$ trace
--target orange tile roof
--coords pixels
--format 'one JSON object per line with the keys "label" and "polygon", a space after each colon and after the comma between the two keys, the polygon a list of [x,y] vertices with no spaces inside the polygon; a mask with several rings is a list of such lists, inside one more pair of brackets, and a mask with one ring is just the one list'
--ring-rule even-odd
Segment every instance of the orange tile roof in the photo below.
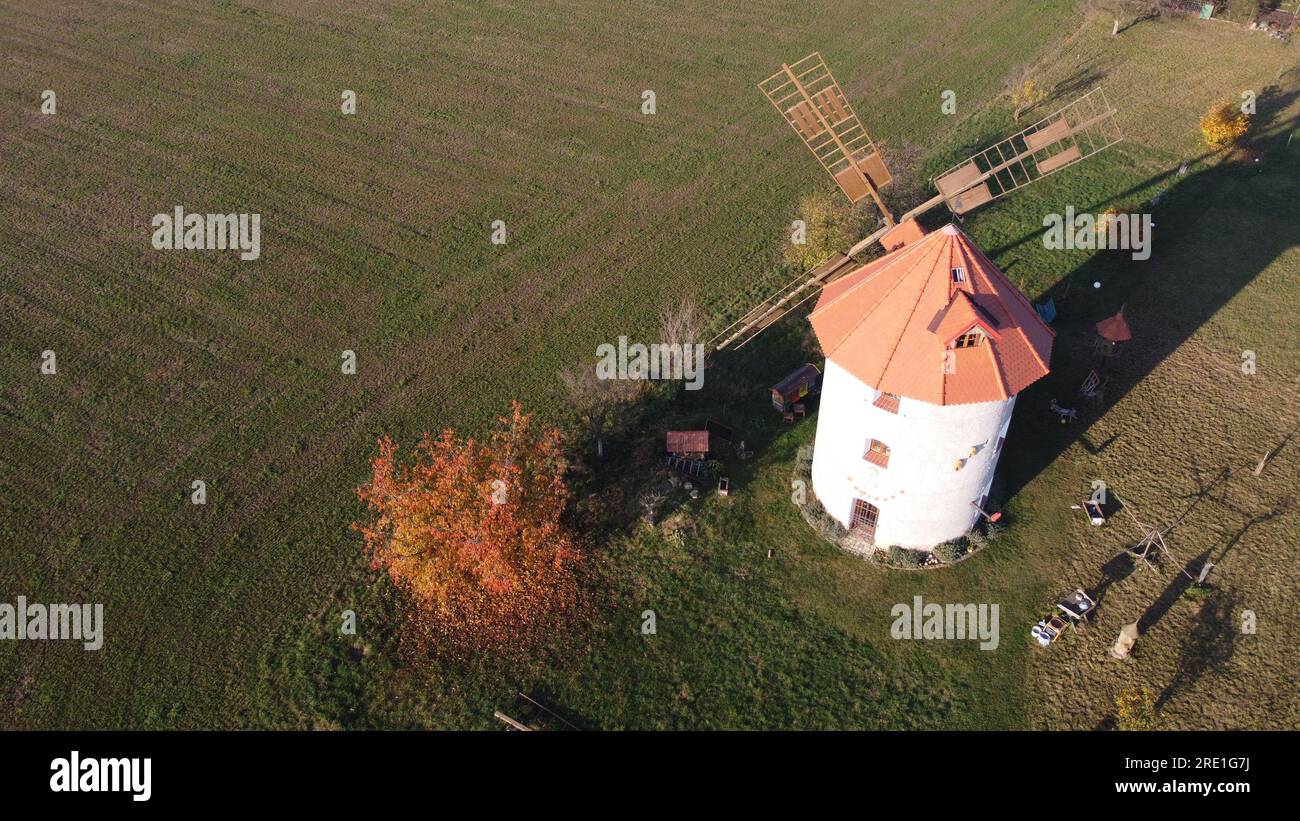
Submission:
{"label": "orange tile roof", "polygon": [[709,451],[709,433],[706,429],[702,431],[667,431],[666,438],[666,450],[671,453],[705,453]]}
{"label": "orange tile roof", "polygon": [[[948,225],[873,261],[826,286],[809,318],[826,357],[878,390],[939,405],[961,404],[1008,399],[1048,373],[1054,332],[1044,323],[1028,300],[958,227]],[[953,349],[947,347],[954,339],[978,326],[987,336],[978,346]],[[963,281],[954,281],[953,268],[963,268]]]}
{"label": "orange tile roof", "polygon": [[892,251],[907,244],[912,243],[922,238],[925,234],[924,230],[915,219],[909,219],[898,224],[881,236],[880,242],[885,251]]}

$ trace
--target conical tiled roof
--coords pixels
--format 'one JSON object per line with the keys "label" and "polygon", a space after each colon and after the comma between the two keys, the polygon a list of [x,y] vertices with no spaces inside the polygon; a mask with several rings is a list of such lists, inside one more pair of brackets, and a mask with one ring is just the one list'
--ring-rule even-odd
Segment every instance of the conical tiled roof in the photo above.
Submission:
{"label": "conical tiled roof", "polygon": [[[1007,399],[1048,373],[1053,334],[1024,296],[963,232],[951,224],[865,265],[826,286],[809,318],[827,358],[878,390],[939,405],[971,403]],[[976,345],[954,348],[957,338],[973,331],[982,334]]]}

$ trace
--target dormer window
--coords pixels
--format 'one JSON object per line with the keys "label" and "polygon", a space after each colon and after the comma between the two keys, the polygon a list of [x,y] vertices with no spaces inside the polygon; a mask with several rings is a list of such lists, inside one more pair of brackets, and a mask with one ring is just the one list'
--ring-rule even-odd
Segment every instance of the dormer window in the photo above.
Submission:
{"label": "dormer window", "polygon": [[962,283],[966,281],[966,273],[963,267],[953,267],[951,270],[952,281],[955,283]]}
{"label": "dormer window", "polygon": [[984,334],[977,330],[973,330],[961,335],[954,340],[953,348],[966,348],[978,346],[984,340]]}
{"label": "dormer window", "polygon": [[899,412],[900,400],[899,396],[889,393],[882,392],[873,402],[874,406],[890,413],[896,414]]}
{"label": "dormer window", "polygon": [[864,457],[867,462],[887,469],[890,455],[890,448],[882,442],[874,439],[870,439]]}

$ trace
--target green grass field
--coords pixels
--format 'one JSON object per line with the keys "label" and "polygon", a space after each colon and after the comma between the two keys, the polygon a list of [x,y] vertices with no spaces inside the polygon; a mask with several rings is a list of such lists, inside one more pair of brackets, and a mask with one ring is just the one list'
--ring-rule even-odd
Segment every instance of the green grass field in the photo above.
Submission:
{"label": "green grass field", "polygon": [[[1023,1],[964,3],[945,15],[886,3],[826,3],[814,11],[743,3],[675,4],[635,11],[613,4],[281,4],[272,11],[228,1],[0,8],[0,170],[4,298],[0,306],[0,407],[6,448],[0,473],[3,598],[105,602],[108,638],[97,654],[61,644],[0,643],[0,727],[495,727],[491,714],[526,691],[582,727],[1096,727],[1125,682],[1169,691],[1161,712],[1171,726],[1300,727],[1287,676],[1297,660],[1295,441],[1256,479],[1248,469],[1296,425],[1300,327],[1289,305],[1300,292],[1296,182],[1297,50],[1224,24],[1152,20],[1110,39],[1108,16]],[[823,544],[788,502],[791,462],[815,421],[784,429],[765,412],[765,385],[804,359],[804,325],[794,317],[742,352],[716,357],[701,397],[646,411],[651,423],[587,484],[638,460],[666,420],[726,414],[758,448],[754,461],[733,467],[738,495],[684,503],[673,527],[601,535],[614,584],[596,626],[567,659],[516,675],[484,666],[417,674],[398,664],[388,626],[393,602],[361,562],[354,495],[381,432],[404,441],[447,425],[477,431],[514,397],[550,419],[564,415],[558,372],[620,334],[650,334],[661,306],[688,291],[719,313],[773,285],[780,242],[802,194],[830,185],[754,86],[774,69],[820,49],[877,140],[920,144],[931,172],[1012,128],[1000,81],[1028,62],[1058,90],[1099,81],[1122,113],[1126,144],[971,218],[965,228],[1033,299],[1051,291],[1062,306],[1053,376],[1024,395],[1003,465],[1010,530],[987,552],[946,571],[890,573]],[[1164,525],[1206,491],[1170,540],[1181,558],[1214,554],[1216,595],[1202,606],[1168,594],[1177,569],[1138,570],[1107,592],[1098,629],[1043,652],[1029,646],[1027,627],[1065,588],[1094,584],[1123,538],[1122,525],[1091,532],[1067,507],[1098,477]],[[1044,212],[1145,203],[1159,193],[1157,255],[1144,267],[1082,252],[1048,252],[1037,239]],[[1073,392],[1086,327],[1123,302],[1139,337],[1100,410],[1068,433],[1042,417],[1047,398]],[[889,607],[918,593],[935,600],[1001,602],[1003,639],[998,651],[888,640]],[[262,258],[153,251],[148,219],[173,207],[262,213]],[[1257,88],[1270,137],[1259,165],[1198,158],[1196,120],[1213,99]],[[1150,628],[1131,664],[1102,662],[1118,624],[1143,617]],[[1223,647],[1213,626],[1255,610],[1260,631]],[[361,636],[336,635],[342,609],[358,611]],[[39,376],[40,352],[57,351],[59,375]],[[58,115],[37,113],[43,88],[58,92]],[[192,479],[208,481],[208,504],[188,503]],[[357,115],[339,114],[342,89],[358,91]],[[640,613],[658,613],[658,636],[639,635]],[[339,374],[342,350],[358,352],[357,375]],[[958,116],[940,114],[942,90],[957,92]],[[1240,376],[1242,350],[1258,353],[1258,373]],[[488,242],[494,219],[507,221],[507,245]],[[644,89],[657,92],[657,114],[639,113]]]}

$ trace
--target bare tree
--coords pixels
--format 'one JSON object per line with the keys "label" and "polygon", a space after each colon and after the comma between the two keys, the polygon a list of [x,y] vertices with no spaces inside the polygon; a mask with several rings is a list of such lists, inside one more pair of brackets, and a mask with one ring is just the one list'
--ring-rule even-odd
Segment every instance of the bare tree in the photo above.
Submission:
{"label": "bare tree", "polygon": [[705,319],[694,297],[689,295],[684,297],[676,305],[670,304],[660,312],[660,336],[663,343],[672,345],[679,344],[684,346],[699,343],[705,326]]}
{"label": "bare tree", "polygon": [[897,145],[881,143],[880,147],[893,178],[892,184],[881,193],[893,211],[906,212],[928,199],[929,180],[922,175],[924,155],[921,147],[903,138]]}
{"label": "bare tree", "polygon": [[559,372],[559,377],[565,387],[572,416],[576,422],[594,444],[598,458],[602,457],[606,439],[622,430],[630,413],[630,406],[642,389],[644,383],[638,380],[603,379],[598,376],[593,366],[571,370],[567,369]]}
{"label": "bare tree", "polygon": [[684,380],[702,376],[703,362],[703,337],[706,321],[694,297],[687,295],[675,304],[669,304],[660,312],[660,343],[675,348],[681,370],[677,373],[661,373],[661,378],[669,384],[674,391],[679,389]]}

